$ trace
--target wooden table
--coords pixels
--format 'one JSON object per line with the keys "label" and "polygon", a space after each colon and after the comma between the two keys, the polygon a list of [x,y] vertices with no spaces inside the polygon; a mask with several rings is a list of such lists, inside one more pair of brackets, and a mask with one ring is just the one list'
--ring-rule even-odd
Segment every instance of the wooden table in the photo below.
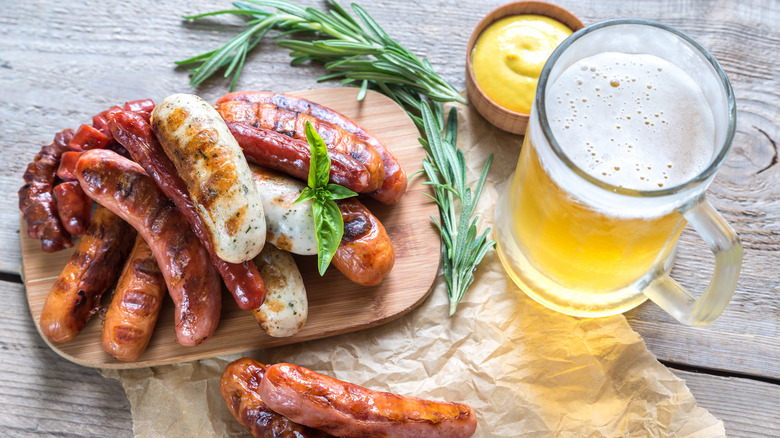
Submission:
{"label": "wooden table", "polygon": [[[200,2],[185,0],[119,2],[114,0],[73,2],[8,1],[0,18],[0,140],[5,164],[0,171],[0,290],[4,299],[0,311],[0,435],[132,436],[129,403],[119,383],[61,359],[42,342],[31,320],[21,280],[17,192],[25,166],[56,131],[87,122],[93,114],[119,102],[148,97],[158,100],[171,93],[189,91],[186,72],[171,63],[226,42],[240,28],[227,25],[182,22],[179,15],[229,7],[229,2]],[[558,0],[587,24],[615,17],[638,17],[663,21],[690,34],[711,50],[730,76],[739,106],[738,126],[734,147],[707,196],[741,237],[746,253],[737,292],[724,314],[708,328],[688,328],[677,323],[650,303],[627,314],[631,325],[643,336],[650,350],[688,384],[699,404],[724,421],[729,436],[780,436],[780,259],[780,193],[777,143],[780,139],[780,26],[780,3],[772,0],[665,1],[629,2],[621,0]],[[363,0],[359,1],[393,37],[419,55],[426,56],[447,80],[464,89],[464,53],[469,34],[481,17],[503,2],[496,0],[475,2],[434,0],[422,2]],[[313,81],[323,70],[318,66],[289,67],[287,53],[266,41],[249,57],[239,87],[291,90],[337,85]],[[709,278],[713,260],[698,237],[686,229],[673,276],[695,291]],[[228,88],[227,80],[212,80],[196,91],[212,101]],[[321,2],[304,2],[323,9]]]}

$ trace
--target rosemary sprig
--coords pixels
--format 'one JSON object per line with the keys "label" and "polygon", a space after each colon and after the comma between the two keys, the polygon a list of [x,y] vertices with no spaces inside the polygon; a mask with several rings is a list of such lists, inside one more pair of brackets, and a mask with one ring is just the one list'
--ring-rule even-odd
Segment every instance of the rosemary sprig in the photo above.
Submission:
{"label": "rosemary sprig", "polygon": [[[328,14],[313,8],[305,8],[280,0],[247,0],[234,2],[234,9],[183,17],[189,20],[224,14],[248,16],[247,29],[218,49],[178,62],[179,66],[197,64],[192,70],[191,86],[197,86],[224,67],[226,77],[233,75],[230,90],[234,89],[247,55],[271,29],[280,30],[276,44],[289,50],[293,65],[308,62],[321,62],[329,73],[320,77],[318,81],[338,79],[344,84],[359,85],[358,101],[362,99],[369,87],[389,96],[405,109],[425,136],[419,140],[426,152],[423,167],[434,193],[441,219],[431,218],[440,232],[442,243],[443,266],[450,303],[450,316],[454,313],[465,292],[472,283],[474,271],[487,252],[495,243],[487,238],[489,229],[478,235],[475,208],[492,161],[492,155],[484,164],[480,178],[473,190],[466,183],[466,164],[464,154],[456,147],[457,133],[457,113],[452,107],[445,125],[443,102],[467,103],[454,87],[437,74],[428,60],[417,56],[393,40],[364,9],[353,3],[352,8],[356,19],[334,0]],[[298,39],[301,33],[308,39]]]}

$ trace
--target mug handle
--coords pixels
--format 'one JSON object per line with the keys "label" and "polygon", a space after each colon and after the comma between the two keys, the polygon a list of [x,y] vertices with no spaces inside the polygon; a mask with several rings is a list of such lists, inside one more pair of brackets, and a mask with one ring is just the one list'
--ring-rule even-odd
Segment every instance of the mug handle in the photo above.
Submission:
{"label": "mug handle", "polygon": [[712,323],[724,310],[735,291],[741,267],[743,248],[735,232],[714,208],[702,197],[694,206],[685,212],[684,216],[706,243],[715,256],[715,265],[711,282],[704,293],[697,299],[667,274],[660,276],[647,285],[643,293],[677,320],[689,326],[704,326]]}

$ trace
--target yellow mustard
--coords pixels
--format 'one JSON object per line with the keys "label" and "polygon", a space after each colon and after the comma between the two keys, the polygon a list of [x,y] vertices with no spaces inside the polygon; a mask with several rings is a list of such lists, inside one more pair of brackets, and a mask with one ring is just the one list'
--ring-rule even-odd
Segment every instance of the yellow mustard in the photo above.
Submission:
{"label": "yellow mustard", "polygon": [[548,17],[537,15],[518,15],[504,18],[492,24],[482,33],[473,50],[472,57],[472,68],[477,83],[482,91],[493,101],[510,110],[522,113],[530,113],[531,107],[540,73],[546,61],[556,47],[566,38],[572,34],[572,30],[558,21]]}

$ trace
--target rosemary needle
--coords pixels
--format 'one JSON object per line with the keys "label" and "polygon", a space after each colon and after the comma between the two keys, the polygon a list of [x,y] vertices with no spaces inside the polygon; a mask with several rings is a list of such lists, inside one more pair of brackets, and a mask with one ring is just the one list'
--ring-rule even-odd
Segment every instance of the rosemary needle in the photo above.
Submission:
{"label": "rosemary needle", "polygon": [[466,162],[463,152],[456,147],[457,133],[457,113],[452,108],[445,124],[443,102],[466,102],[454,87],[436,73],[427,58],[421,59],[392,39],[370,15],[357,4],[352,4],[353,16],[334,0],[328,13],[312,8],[306,8],[281,0],[246,0],[232,3],[235,9],[215,11],[183,18],[196,19],[225,14],[250,17],[246,29],[222,47],[182,61],[178,65],[194,65],[190,85],[196,87],[224,67],[226,77],[233,75],[230,90],[234,90],[248,53],[273,29],[282,31],[276,38],[277,45],[290,51],[293,65],[308,62],[321,62],[329,73],[320,77],[319,81],[338,79],[341,83],[359,86],[358,100],[363,100],[369,87],[390,97],[405,109],[425,136],[419,140],[426,152],[423,167],[433,191],[441,219],[431,218],[441,234],[443,267],[450,303],[450,315],[454,314],[458,304],[473,281],[473,272],[495,242],[487,238],[490,229],[478,233],[475,208],[486,179],[492,156],[484,163],[480,177],[473,189],[466,184]]}

